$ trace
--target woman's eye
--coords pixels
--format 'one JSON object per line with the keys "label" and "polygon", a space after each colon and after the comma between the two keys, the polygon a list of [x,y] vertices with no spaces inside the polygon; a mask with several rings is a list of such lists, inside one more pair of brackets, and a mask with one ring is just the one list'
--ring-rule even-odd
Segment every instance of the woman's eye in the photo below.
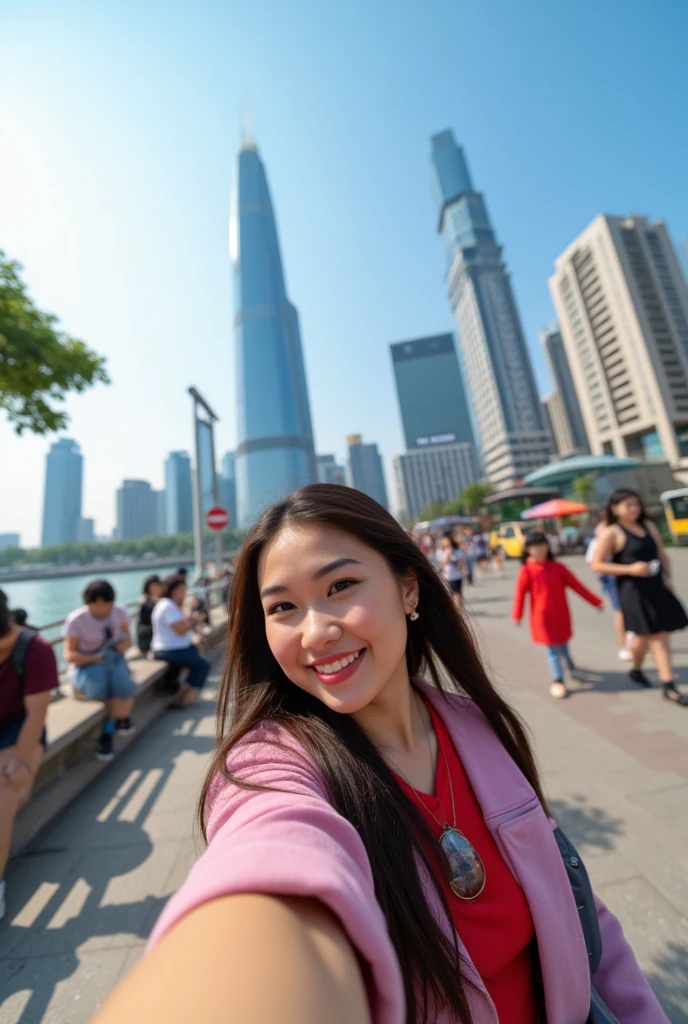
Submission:
{"label": "woman's eye", "polygon": [[360,581],[349,579],[344,579],[335,582],[330,589],[328,596],[332,594],[341,592]]}
{"label": "woman's eye", "polygon": [[272,615],[278,613],[287,611],[295,607],[293,604],[285,601],[274,605],[269,608],[267,614]]}

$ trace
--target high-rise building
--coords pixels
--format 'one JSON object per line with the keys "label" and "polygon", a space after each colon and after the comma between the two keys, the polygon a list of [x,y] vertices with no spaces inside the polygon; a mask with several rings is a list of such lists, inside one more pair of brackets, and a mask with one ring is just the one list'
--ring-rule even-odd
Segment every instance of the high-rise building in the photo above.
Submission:
{"label": "high-rise building", "polygon": [[599,215],[556,261],[556,269],[549,284],[592,453],[634,457],[667,459],[674,470],[688,469],[688,288],[663,221],[648,222],[646,218]]}
{"label": "high-rise building", "polygon": [[254,143],[246,140],[239,154],[230,221],[230,253],[234,267],[234,326],[237,408],[236,479],[238,526],[249,527],[263,508],[304,484],[317,479],[311,420],[297,311],[287,297],[275,219],[264,167]]}
{"label": "high-rise building", "polygon": [[0,550],[12,547],[13,548],[20,548],[20,533],[0,533]]}
{"label": "high-rise building", "polygon": [[451,443],[418,448],[394,457],[393,463],[397,493],[402,504],[404,519],[415,520],[431,505],[438,502],[455,502],[468,485],[478,479],[474,446],[468,443]]}
{"label": "high-rise building", "polygon": [[482,462],[487,477],[499,487],[517,481],[547,461],[551,451],[549,434],[544,422],[532,368],[501,247],[496,240],[482,194],[475,192],[462,147],[457,146],[452,131],[446,130],[432,137],[432,178],[438,209],[438,230],[445,242],[449,296],[455,312],[464,371],[475,417]]}
{"label": "high-rise building", "polygon": [[228,512],[230,519],[230,525],[233,529],[237,524],[235,455],[234,451],[228,451],[222,458],[220,475],[218,479],[218,485],[220,496],[220,504]]}
{"label": "high-rise building", "polygon": [[557,395],[560,400],[555,409],[550,401],[558,426],[554,429],[556,439],[558,430],[561,436],[557,440],[557,451],[561,454],[588,453],[590,449],[577,395],[558,323],[555,319],[540,331],[540,337]]}
{"label": "high-rise building", "polygon": [[156,506],[156,534],[159,536],[165,536],[167,533],[167,518],[166,491],[163,489],[154,491]]}
{"label": "high-rise building", "polygon": [[388,509],[388,502],[382,460],[375,443],[363,443],[361,435],[357,434],[348,436],[349,464],[349,485],[371,497],[384,507]]}
{"label": "high-rise building", "polygon": [[166,515],[166,535],[189,534],[193,529],[193,509],[191,471],[191,462],[188,453],[183,451],[176,451],[169,454],[164,466]]}
{"label": "high-rise building", "polygon": [[390,345],[400,411],[407,450],[436,444],[475,443],[462,378],[452,334],[443,334]]}
{"label": "high-rise building", "polygon": [[79,521],[77,538],[80,543],[94,543],[96,539],[95,530],[95,522],[93,518],[85,518],[81,517]]}
{"label": "high-rise building", "polygon": [[46,467],[42,538],[42,547],[63,543],[72,543],[77,542],[82,503],[82,490],[83,458],[78,444],[71,439],[62,438],[52,444],[46,459]]}
{"label": "high-rise building", "polygon": [[124,480],[116,496],[116,507],[117,537],[121,540],[137,539],[155,535],[157,531],[157,508],[156,493],[149,482],[141,480]]}
{"label": "high-rise building", "polygon": [[569,457],[577,452],[572,434],[570,421],[563,403],[561,393],[555,392],[542,399],[542,405],[545,415],[546,423],[549,428],[551,435],[553,451],[561,457]]}
{"label": "high-rise building", "polygon": [[347,477],[346,468],[342,465],[338,464],[334,455],[327,454],[316,456],[318,482],[345,485],[347,485]]}

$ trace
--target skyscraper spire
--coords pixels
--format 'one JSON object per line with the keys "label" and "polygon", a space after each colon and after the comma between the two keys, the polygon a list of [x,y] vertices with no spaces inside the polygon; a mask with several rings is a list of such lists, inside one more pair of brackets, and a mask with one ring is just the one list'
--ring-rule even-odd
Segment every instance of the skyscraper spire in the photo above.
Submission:
{"label": "skyscraper spire", "polygon": [[242,122],[242,144],[241,149],[257,152],[257,147],[252,135],[248,115],[246,111],[243,111],[241,120]]}

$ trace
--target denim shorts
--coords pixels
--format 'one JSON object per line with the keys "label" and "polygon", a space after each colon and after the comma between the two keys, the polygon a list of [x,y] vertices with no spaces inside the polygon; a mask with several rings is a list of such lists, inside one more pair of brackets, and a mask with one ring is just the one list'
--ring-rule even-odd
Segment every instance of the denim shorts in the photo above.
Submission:
{"label": "denim shorts", "polygon": [[[26,717],[24,713],[20,713],[5,719],[0,719],[0,750],[8,748],[15,745]],[[47,745],[47,740],[46,731],[44,727],[40,740],[44,750]]]}
{"label": "denim shorts", "polygon": [[599,579],[603,593],[607,598],[614,611],[616,612],[621,610],[620,600],[619,598],[617,582],[615,576],[605,575],[600,575]]}
{"label": "denim shorts", "polygon": [[136,692],[136,686],[132,679],[126,660],[121,654],[112,650],[107,650],[103,661],[77,667],[72,683],[75,697],[79,699],[106,701],[112,698],[127,699],[134,696]]}

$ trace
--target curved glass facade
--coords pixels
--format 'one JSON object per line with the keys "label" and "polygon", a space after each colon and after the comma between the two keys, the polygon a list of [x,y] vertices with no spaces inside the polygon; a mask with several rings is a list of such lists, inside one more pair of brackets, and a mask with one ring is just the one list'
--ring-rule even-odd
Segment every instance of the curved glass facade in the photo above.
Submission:
{"label": "curved glass facade", "polygon": [[286,296],[275,218],[264,167],[254,144],[246,143],[239,154],[230,221],[230,250],[234,272],[234,311],[235,372],[237,392],[237,429],[236,478],[238,527],[249,527],[264,508],[299,486],[317,479],[310,411],[297,312]]}

